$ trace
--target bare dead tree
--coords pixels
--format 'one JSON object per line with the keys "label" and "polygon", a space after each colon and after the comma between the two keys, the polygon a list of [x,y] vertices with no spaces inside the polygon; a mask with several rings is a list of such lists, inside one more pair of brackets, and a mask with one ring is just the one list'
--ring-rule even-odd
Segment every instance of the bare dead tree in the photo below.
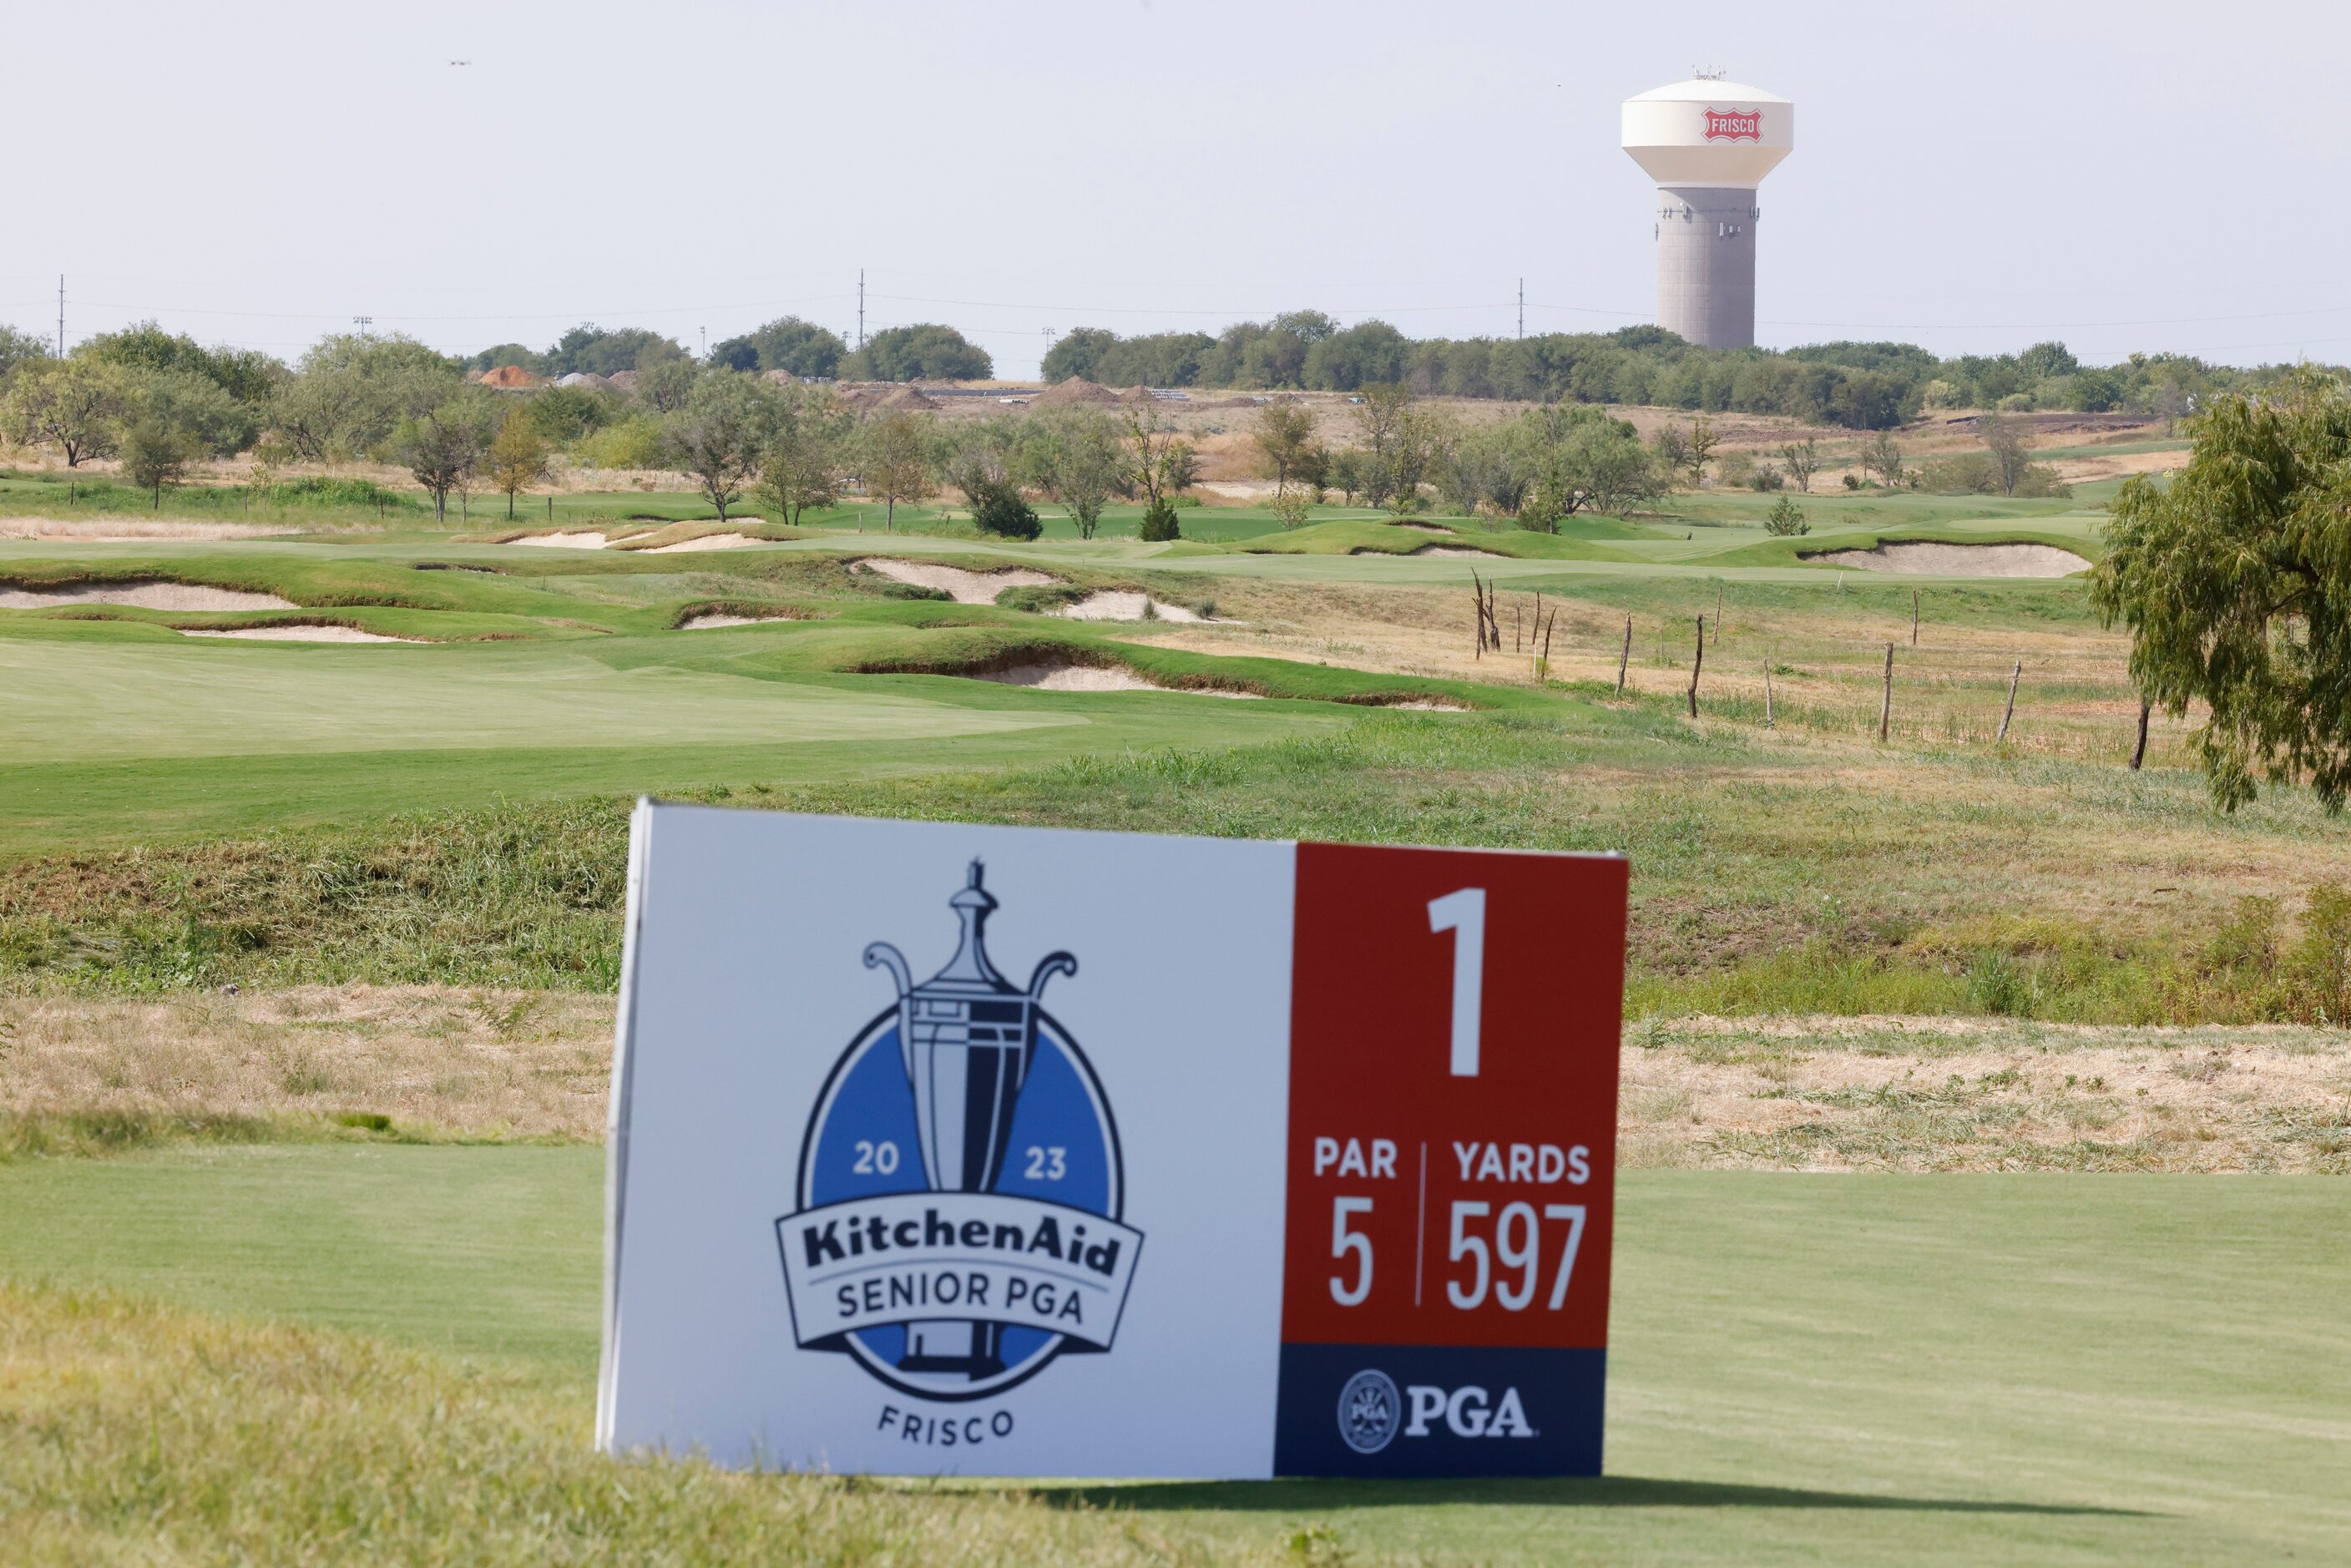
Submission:
{"label": "bare dead tree", "polygon": [[1633,617],[1629,612],[1625,619],[1625,632],[1615,690],[1616,695],[1621,696],[1625,687],[1630,650],[1633,639]]}

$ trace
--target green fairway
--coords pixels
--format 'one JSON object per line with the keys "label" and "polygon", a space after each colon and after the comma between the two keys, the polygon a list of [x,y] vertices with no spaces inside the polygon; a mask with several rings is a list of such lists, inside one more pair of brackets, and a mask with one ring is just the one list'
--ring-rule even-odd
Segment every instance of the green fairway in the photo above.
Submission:
{"label": "green fairway", "polygon": [[[2351,1255],[2335,1184],[2318,1178],[1783,1176],[1673,1172],[1627,1174],[1621,1195],[1607,1469],[1602,1483],[1180,1485],[1043,1490],[1147,1515],[1154,1530],[1207,1543],[1271,1545],[1312,1518],[1353,1554],[1429,1561],[2020,1562],[2333,1560],[2351,1550],[2351,1336],[2339,1308]],[[333,1325],[517,1368],[587,1406],[595,1352],[601,1155],[589,1149],[339,1147],[235,1149],[0,1166],[0,1275],[153,1292],[209,1311]]]}

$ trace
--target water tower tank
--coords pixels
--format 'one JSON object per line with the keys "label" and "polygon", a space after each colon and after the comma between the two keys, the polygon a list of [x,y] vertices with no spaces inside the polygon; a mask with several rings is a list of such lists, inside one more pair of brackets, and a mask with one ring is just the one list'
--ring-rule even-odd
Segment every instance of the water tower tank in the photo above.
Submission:
{"label": "water tower tank", "polygon": [[1792,150],[1793,106],[1791,100],[1750,86],[1701,76],[1640,94],[1622,105],[1622,145],[1656,183],[1657,320],[1692,342],[1712,348],[1750,347],[1754,343],[1755,226],[1760,217],[1755,191],[1761,181]]}

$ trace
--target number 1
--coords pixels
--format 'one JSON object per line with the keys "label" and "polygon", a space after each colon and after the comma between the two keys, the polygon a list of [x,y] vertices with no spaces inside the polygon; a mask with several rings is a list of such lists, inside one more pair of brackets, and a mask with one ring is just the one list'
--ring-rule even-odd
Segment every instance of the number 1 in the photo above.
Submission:
{"label": "number 1", "polygon": [[1456,933],[1451,1019],[1450,1070],[1453,1076],[1479,1076],[1479,1040],[1481,1022],[1483,943],[1487,893],[1481,887],[1459,890],[1428,903],[1431,933],[1451,930]]}

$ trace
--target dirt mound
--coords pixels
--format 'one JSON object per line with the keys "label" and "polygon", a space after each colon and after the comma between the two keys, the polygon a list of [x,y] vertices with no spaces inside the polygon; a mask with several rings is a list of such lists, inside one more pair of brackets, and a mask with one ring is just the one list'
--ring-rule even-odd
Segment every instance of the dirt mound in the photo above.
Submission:
{"label": "dirt mound", "polygon": [[640,372],[632,369],[611,373],[605,380],[605,384],[611,389],[626,393],[633,393]]}
{"label": "dirt mound", "polygon": [[904,410],[917,411],[936,410],[941,404],[912,385],[901,387],[881,397],[874,406],[885,410]]}
{"label": "dirt mound", "polygon": [[1844,549],[1800,556],[1806,562],[1882,572],[2011,578],[2062,578],[2088,569],[2092,562],[2070,551],[2048,545],[2019,543],[1973,545],[1924,542],[1881,543],[1870,549]]}
{"label": "dirt mound", "polygon": [[539,384],[542,379],[520,366],[506,365],[484,371],[479,378],[479,384],[496,389],[509,390],[521,390]]}
{"label": "dirt mound", "polygon": [[192,637],[286,642],[357,643],[386,643],[422,644],[425,640],[378,634],[342,625],[293,624],[249,628],[213,630],[181,629],[181,635]]}
{"label": "dirt mound", "polygon": [[1121,400],[1118,393],[1081,377],[1072,377],[1050,387],[1031,400],[1038,406],[1093,405],[1117,405]]}
{"label": "dirt mound", "polygon": [[1147,385],[1139,384],[1122,390],[1113,394],[1115,401],[1124,404],[1146,404],[1156,401]]}
{"label": "dirt mound", "polygon": [[985,571],[974,571],[936,562],[872,558],[858,560],[852,570],[875,573],[903,583],[944,591],[958,603],[992,604],[998,593],[1013,586],[1046,586],[1058,580],[1043,572],[1016,568]]}
{"label": "dirt mound", "polygon": [[172,612],[220,612],[298,609],[294,602],[277,595],[176,582],[156,578],[102,583],[79,583],[51,587],[0,587],[0,609],[41,609],[64,605],[99,603]]}

